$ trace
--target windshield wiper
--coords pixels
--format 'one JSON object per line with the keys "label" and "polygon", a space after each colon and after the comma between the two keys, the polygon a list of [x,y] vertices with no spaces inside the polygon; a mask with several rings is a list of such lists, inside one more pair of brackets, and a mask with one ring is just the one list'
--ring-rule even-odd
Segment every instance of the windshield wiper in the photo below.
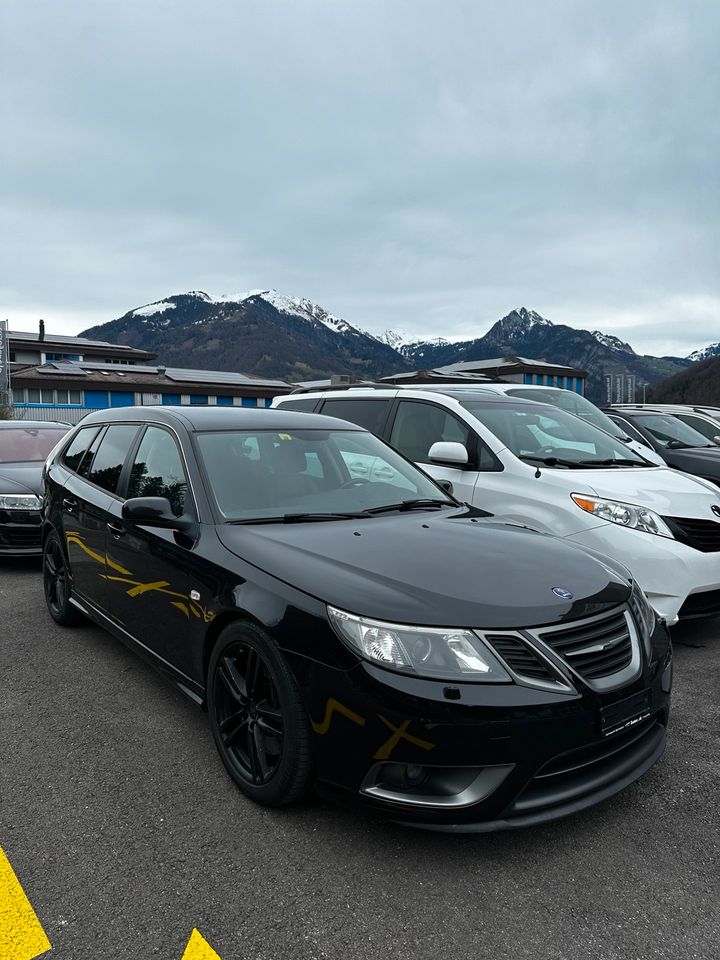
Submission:
{"label": "windshield wiper", "polygon": [[304,522],[325,521],[368,518],[372,514],[367,511],[356,511],[354,512],[317,512],[291,513],[278,516],[264,517],[257,517],[242,519],[228,520],[227,524],[238,525]]}
{"label": "windshield wiper", "polygon": [[569,460],[552,456],[543,457],[527,455],[519,455],[520,460],[541,463],[549,467],[560,466],[571,468],[581,467],[586,465],[583,461]]}
{"label": "windshield wiper", "polygon": [[616,465],[638,467],[645,467],[651,465],[649,461],[643,462],[626,458],[606,458],[608,459],[588,460],[577,461],[584,466],[609,466]]}
{"label": "windshield wiper", "polygon": [[367,508],[367,514],[375,514],[397,510],[400,511],[407,511],[415,509],[438,509],[444,506],[456,506],[457,504],[450,500],[426,498],[420,499],[410,499],[397,503]]}

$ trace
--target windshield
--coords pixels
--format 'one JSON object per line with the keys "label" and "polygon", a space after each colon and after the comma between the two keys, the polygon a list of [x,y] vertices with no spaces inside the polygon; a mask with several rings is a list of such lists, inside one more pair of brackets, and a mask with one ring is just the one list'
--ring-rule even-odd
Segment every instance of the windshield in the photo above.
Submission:
{"label": "windshield", "polygon": [[708,438],[672,415],[654,414],[644,414],[634,417],[635,422],[650,433],[662,447],[675,448],[694,446],[716,446],[708,442]]}
{"label": "windshield", "polygon": [[558,389],[518,388],[507,391],[507,395],[553,405],[582,418],[597,427],[621,439],[627,436],[619,426],[615,423],[604,413],[584,397],[568,390]]}
{"label": "windshield", "polygon": [[68,429],[24,427],[13,427],[0,430],[0,463],[19,462],[44,462],[50,452],[53,448],[66,433]]}
{"label": "windshield", "polygon": [[543,405],[532,406],[524,402],[514,405],[510,403],[473,400],[461,400],[462,404],[519,458],[558,467],[603,465],[650,466],[648,462],[635,453],[622,442],[615,439],[586,421],[559,409]]}
{"label": "windshield", "polygon": [[429,478],[372,434],[359,431],[306,430],[287,432],[256,430],[199,433],[197,440],[217,506],[226,520],[242,521],[257,518],[279,518],[306,513],[317,515],[354,514],[419,499],[439,500],[450,505],[455,505]]}

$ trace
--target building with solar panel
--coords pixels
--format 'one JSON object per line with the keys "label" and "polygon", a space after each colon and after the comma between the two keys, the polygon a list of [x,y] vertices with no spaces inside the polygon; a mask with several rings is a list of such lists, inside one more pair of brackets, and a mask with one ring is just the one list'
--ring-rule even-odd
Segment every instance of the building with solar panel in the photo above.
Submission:
{"label": "building with solar panel", "polygon": [[166,367],[152,362],[157,355],[136,348],[77,337],[46,334],[42,320],[38,334],[9,332],[11,393],[13,413],[15,418],[59,420],[75,423],[92,410],[139,405],[201,405],[269,407],[274,397],[289,392],[291,388],[286,382],[236,372]]}

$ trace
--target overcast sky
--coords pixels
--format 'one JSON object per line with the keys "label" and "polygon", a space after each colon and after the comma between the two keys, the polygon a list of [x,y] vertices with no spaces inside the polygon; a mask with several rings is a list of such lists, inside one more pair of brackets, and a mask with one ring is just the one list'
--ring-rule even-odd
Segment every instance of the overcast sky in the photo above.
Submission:
{"label": "overcast sky", "polygon": [[74,333],[164,296],[198,288],[215,295],[265,286],[310,299],[372,333],[394,327],[418,336],[474,337],[515,306],[532,308],[554,321],[618,334],[643,352],[684,354],[720,337],[719,41],[720,5],[709,0],[504,0],[201,0],[3,0],[0,13],[1,131],[0,313],[15,329],[32,328],[42,316],[51,331]]}

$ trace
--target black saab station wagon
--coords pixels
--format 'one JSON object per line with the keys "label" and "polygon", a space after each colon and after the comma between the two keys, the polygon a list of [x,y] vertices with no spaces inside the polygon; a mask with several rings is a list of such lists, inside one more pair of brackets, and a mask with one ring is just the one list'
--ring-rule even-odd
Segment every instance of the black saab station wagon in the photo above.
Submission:
{"label": "black saab station wagon", "polygon": [[216,746],[231,777],[250,798],[265,805],[282,806],[319,787],[358,797],[393,820],[448,830],[489,830],[543,822],[585,808],[617,792],[647,771],[664,753],[672,671],[669,635],[623,567],[526,528],[496,522],[487,514],[457,502],[416,467],[364,429],[332,418],[278,410],[132,408],[91,414],[52,455],[45,470],[44,585],[48,608],[57,623],[69,626],[88,616],[147,658],[208,712]]}

